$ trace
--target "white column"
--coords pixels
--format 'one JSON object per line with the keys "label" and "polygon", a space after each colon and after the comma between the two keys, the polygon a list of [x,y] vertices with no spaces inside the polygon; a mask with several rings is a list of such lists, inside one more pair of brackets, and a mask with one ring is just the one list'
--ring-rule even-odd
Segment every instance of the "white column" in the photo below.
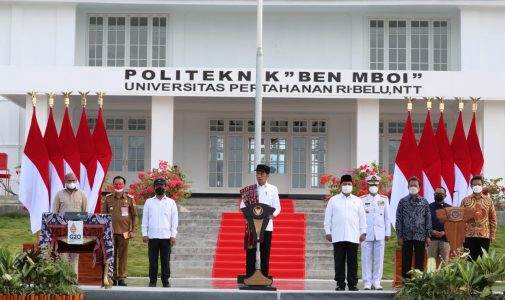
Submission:
{"label": "white column", "polygon": [[379,99],[356,99],[356,167],[365,164],[369,164],[373,162],[379,162]]}
{"label": "white column", "polygon": [[152,103],[151,112],[151,168],[158,166],[159,161],[162,160],[167,161],[171,166],[173,163],[174,129],[174,97],[158,96],[153,96],[151,99]]}
{"label": "white column", "polygon": [[[44,135],[45,129],[47,124],[48,116],[48,103],[47,96],[43,95],[37,95],[36,109],[36,113],[38,122],[42,135]],[[26,95],[25,124],[25,129],[24,140],[20,143],[24,145],[29,132],[32,118],[33,109],[32,100],[32,96]]]}
{"label": "white column", "polygon": [[505,128],[505,100],[495,101],[497,100],[485,100],[478,104],[481,111],[482,109],[482,116],[479,122],[482,126],[482,130],[481,143],[484,159],[483,175],[488,178],[504,177],[505,169],[505,139],[503,139],[503,128]]}

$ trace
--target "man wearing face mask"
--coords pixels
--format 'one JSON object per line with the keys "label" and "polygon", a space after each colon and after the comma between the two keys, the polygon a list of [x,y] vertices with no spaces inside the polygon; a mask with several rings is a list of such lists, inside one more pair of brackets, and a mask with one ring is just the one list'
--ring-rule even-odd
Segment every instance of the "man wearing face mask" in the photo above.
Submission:
{"label": "man wearing face mask", "polygon": [[155,287],[157,282],[158,266],[158,257],[160,257],[161,265],[161,279],[163,287],[167,288],[170,287],[169,279],[170,277],[170,260],[171,248],[175,245],[178,225],[178,212],[176,202],[165,195],[165,191],[167,184],[166,180],[162,178],[154,179],[153,185],[156,195],[145,202],[143,210],[142,227],[142,239],[144,243],[148,243],[149,269],[149,279],[150,277],[149,287]]}
{"label": "man wearing face mask", "polygon": [[137,231],[138,219],[137,207],[132,196],[124,191],[126,180],[120,176],[116,176],[113,180],[114,191],[103,198],[102,205],[102,213],[112,215],[112,219],[114,246],[114,274],[113,285],[126,286],[125,280],[127,277],[127,263],[129,239],[134,238]]}
{"label": "man wearing face mask", "polygon": [[443,261],[447,262],[449,258],[450,246],[446,237],[445,231],[444,224],[440,222],[436,216],[436,211],[440,209],[444,209],[452,206],[444,202],[446,195],[446,191],[444,187],[439,187],[435,189],[434,198],[434,202],[430,204],[430,211],[432,223],[432,230],[431,237],[432,241],[430,245],[428,246],[427,251],[428,258],[432,258],[436,259],[439,258]]}
{"label": "man wearing face mask", "polygon": [[409,278],[407,273],[411,270],[412,254],[415,253],[415,268],[424,272],[424,266],[425,244],[429,246],[432,243],[430,238],[432,230],[431,215],[429,205],[427,200],[418,194],[422,183],[418,177],[414,176],[408,180],[409,191],[409,195],[402,198],[399,202],[396,213],[396,227],[398,243],[402,248],[402,274],[403,278]]}
{"label": "man wearing face mask", "polygon": [[[362,250],[361,254],[362,258],[362,273],[365,290],[375,289],[382,290],[381,282],[383,271],[383,265],[385,241],[389,241],[391,234],[391,228],[389,216],[389,201],[388,197],[378,194],[379,190],[380,177],[377,175],[371,175],[366,178],[367,182],[369,194],[365,195],[361,197],[366,215],[367,225],[367,230],[366,239],[361,246]],[[373,263],[373,273],[372,270],[372,261]]]}
{"label": "man wearing face mask", "polygon": [[337,291],[344,291],[346,284],[346,276],[345,272],[347,263],[347,283],[349,291],[357,291],[358,278],[357,273],[357,255],[359,242],[365,240],[366,236],[367,225],[363,203],[359,197],[352,195],[352,187],[353,183],[351,175],[346,174],[341,177],[341,193],[330,198],[325,211],[324,226],[326,236],[326,240],[333,244],[334,256],[335,278]]}
{"label": "man wearing face mask", "polygon": [[[66,188],[58,192],[55,196],[53,203],[53,207],[52,212],[55,213],[76,212],[88,212],[89,208],[88,207],[87,197],[85,193],[77,188],[76,184],[77,178],[74,173],[69,173],[65,175]],[[75,273],[78,274],[78,269],[79,253],[62,253],[62,257],[66,259],[71,265]]]}
{"label": "man wearing face mask", "polygon": [[473,193],[467,197],[463,198],[461,206],[467,208],[472,208],[476,210],[474,218],[466,224],[466,232],[464,246],[465,249],[469,249],[471,259],[475,260],[482,255],[482,247],[488,252],[490,242],[494,241],[496,235],[497,221],[496,211],[492,199],[488,196],[483,194],[482,191],[483,180],[482,176],[474,176],[470,182]]}

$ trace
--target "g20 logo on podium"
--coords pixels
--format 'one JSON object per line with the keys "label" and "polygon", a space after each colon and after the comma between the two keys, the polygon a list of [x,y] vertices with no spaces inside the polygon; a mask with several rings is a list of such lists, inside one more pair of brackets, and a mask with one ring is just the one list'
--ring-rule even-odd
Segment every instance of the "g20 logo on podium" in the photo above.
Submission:
{"label": "g20 logo on podium", "polygon": [[83,244],[83,221],[68,221],[68,244]]}

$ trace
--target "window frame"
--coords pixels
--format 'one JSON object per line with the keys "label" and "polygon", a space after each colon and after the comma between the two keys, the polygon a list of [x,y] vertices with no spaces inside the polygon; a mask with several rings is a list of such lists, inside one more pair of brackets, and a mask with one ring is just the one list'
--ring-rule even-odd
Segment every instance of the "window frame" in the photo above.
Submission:
{"label": "window frame", "polygon": [[[381,16],[368,16],[366,19],[365,29],[366,33],[365,47],[366,51],[366,65],[368,69],[382,71],[397,71],[389,68],[389,54],[390,49],[389,44],[389,21],[406,21],[406,70],[409,71],[451,71],[452,64],[451,60],[452,54],[451,43],[452,19],[449,17],[404,17],[400,16],[396,17],[391,16],[387,17]],[[428,32],[428,70],[418,70],[412,69],[412,21],[417,21],[421,22],[425,21],[429,21]],[[447,70],[435,70],[434,54],[435,50],[434,45],[434,40],[435,36],[434,29],[434,22],[447,22]],[[383,44],[383,59],[382,63],[384,67],[381,69],[371,68],[371,63],[378,64],[378,62],[371,62],[371,36],[371,21],[384,21]],[[405,70],[397,70],[401,72]]]}
{"label": "window frame", "polygon": [[[165,39],[166,43],[165,48],[165,66],[161,67],[168,67],[170,64],[170,27],[170,14],[137,14],[91,13],[86,15],[86,27],[85,50],[85,65],[89,67],[113,67],[115,66],[108,66],[108,54],[107,50],[108,46],[108,17],[125,17],[125,41],[124,45],[125,49],[124,60],[124,66],[117,66],[120,67],[130,67],[130,46],[131,48],[130,40],[131,28],[130,23],[132,17],[139,18],[144,17],[148,17],[147,40],[147,63],[146,67],[152,67],[153,59],[153,29],[154,27],[153,18],[166,17],[166,34]],[[95,65],[91,66],[90,63],[89,49],[90,45],[90,19],[94,17],[103,17],[102,40],[102,44],[100,44],[102,48],[102,64],[99,66]]]}

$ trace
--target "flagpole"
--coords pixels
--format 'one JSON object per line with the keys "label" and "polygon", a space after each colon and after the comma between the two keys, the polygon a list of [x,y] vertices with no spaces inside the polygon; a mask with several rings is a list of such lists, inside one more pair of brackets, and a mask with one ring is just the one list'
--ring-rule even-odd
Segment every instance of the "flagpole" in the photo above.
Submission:
{"label": "flagpole", "polygon": [[[263,0],[258,0],[257,5],[257,42],[256,65],[256,87],[255,110],[255,124],[254,147],[254,167],[260,163],[261,147],[262,125],[262,84],[263,62],[262,35],[263,6]],[[254,182],[255,180],[254,171],[253,173]]]}

